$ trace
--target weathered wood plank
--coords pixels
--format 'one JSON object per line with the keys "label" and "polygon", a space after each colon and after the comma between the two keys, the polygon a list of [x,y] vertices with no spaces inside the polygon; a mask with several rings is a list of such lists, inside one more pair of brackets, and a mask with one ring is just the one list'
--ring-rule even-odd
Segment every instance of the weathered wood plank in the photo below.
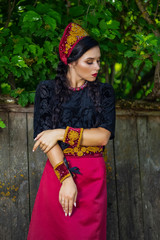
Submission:
{"label": "weathered wood plank", "polygon": [[[159,108],[157,108],[158,103],[155,108],[153,106],[147,109],[144,107],[143,108],[143,104],[145,106],[145,103],[143,103],[142,107],[139,109],[133,108],[133,109],[129,107],[130,108],[122,109],[124,108],[119,108],[118,103],[118,101],[117,100],[116,107],[116,115],[119,116],[125,116],[127,115],[136,117],[137,116],[159,116]],[[8,103],[1,104],[0,102],[0,112],[14,112],[29,113],[33,113],[34,109],[34,105],[32,104],[26,107],[21,107],[20,105],[14,104],[6,104]],[[141,101],[139,101],[139,104],[141,104]]]}
{"label": "weathered wood plank", "polygon": [[107,153],[107,159],[106,163],[107,171],[107,240],[119,240],[118,218],[117,205],[117,196],[115,176],[116,172],[115,171],[114,152],[114,142],[113,140],[108,142],[106,149]]}
{"label": "weathered wood plank", "polygon": [[29,169],[30,195],[30,213],[32,212],[34,203],[38,189],[40,181],[43,171],[47,158],[45,154],[38,148],[33,154],[32,149],[34,144],[33,135],[33,114],[29,113],[27,114],[28,124],[28,141],[29,159]]}
{"label": "weathered wood plank", "polygon": [[136,123],[136,119],[132,117],[125,116],[123,117],[119,117],[116,126],[115,154],[117,175],[118,204],[119,226],[120,235],[120,239],[127,240],[133,240],[137,239],[139,240],[144,239],[143,228],[143,218],[142,209],[141,192],[140,185],[139,164],[138,153],[137,136]]}
{"label": "weathered wood plank", "polygon": [[25,107],[23,108],[22,106],[15,104],[0,104],[0,112],[19,112],[24,113],[31,112],[31,114],[34,110],[34,106],[32,105],[27,106],[29,107]]}
{"label": "weathered wood plank", "polygon": [[[159,160],[160,152],[159,142],[160,136],[160,115],[159,111],[146,111],[124,110],[117,109],[117,118],[115,144],[115,149],[112,140],[107,147],[108,162],[111,167],[111,171],[107,175],[108,182],[107,186],[108,190],[108,211],[107,240],[115,240],[120,239],[127,240],[144,239],[148,240],[153,239],[160,239],[160,228],[159,230],[160,220],[160,164]],[[3,108],[0,109],[0,116],[5,122],[8,128],[4,129],[0,129],[0,239],[6,240],[25,239],[27,235],[29,222],[29,205],[31,213],[45,163],[47,158],[39,148],[35,153],[32,153],[33,142],[33,107],[23,109],[10,106],[7,111]],[[30,192],[30,206],[29,203],[29,198],[28,191]],[[30,189],[28,190],[28,182],[30,183]],[[137,132],[136,123],[138,127],[138,137]],[[25,127],[28,123],[28,129]],[[26,112],[27,114],[27,123],[26,120]]]}
{"label": "weathered wood plank", "polygon": [[8,135],[9,131],[8,122],[8,113],[1,113],[0,111],[0,118],[5,122],[6,126],[6,128],[2,129],[0,127],[0,239],[7,240],[11,240],[11,222],[12,216],[11,211],[11,207],[13,204],[13,189],[11,188],[10,177],[10,168],[9,149],[9,142]]}
{"label": "weathered wood plank", "polygon": [[27,233],[29,221],[29,208],[28,185],[28,170],[27,147],[27,143],[26,114],[20,113],[9,113],[9,130],[10,152],[10,178],[11,188],[13,192],[11,210],[12,218],[10,219],[12,227],[12,240],[25,239],[27,238]]}
{"label": "weathered wood plank", "polygon": [[149,239],[160,240],[160,227],[159,229],[160,223],[160,116],[158,117],[150,117],[146,118],[140,117],[137,119],[138,133],[140,160],[141,183],[142,187],[143,206],[144,218],[144,224],[145,240],[151,240]]}

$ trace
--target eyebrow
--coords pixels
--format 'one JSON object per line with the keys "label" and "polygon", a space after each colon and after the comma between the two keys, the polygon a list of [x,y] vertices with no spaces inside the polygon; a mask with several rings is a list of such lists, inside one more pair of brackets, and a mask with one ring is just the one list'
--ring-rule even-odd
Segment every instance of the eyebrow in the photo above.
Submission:
{"label": "eyebrow", "polygon": [[[96,58],[88,57],[90,58],[86,58],[86,60],[92,60]],[[99,59],[101,56],[98,57],[98,58]]]}

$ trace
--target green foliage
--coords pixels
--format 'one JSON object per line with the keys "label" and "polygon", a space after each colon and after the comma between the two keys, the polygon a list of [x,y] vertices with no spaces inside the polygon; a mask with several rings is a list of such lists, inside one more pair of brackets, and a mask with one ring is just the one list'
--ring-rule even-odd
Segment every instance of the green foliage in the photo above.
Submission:
{"label": "green foliage", "polygon": [[12,97],[17,98],[18,98],[18,104],[19,104],[23,107],[24,107],[29,103],[34,103],[35,92],[28,92],[23,89],[18,88],[16,89],[11,91],[10,94]]}
{"label": "green foliage", "polygon": [[[154,5],[151,1],[141,3],[147,13],[150,20],[150,25],[147,21],[135,1],[114,0],[97,1],[99,0],[75,0],[69,1],[61,0],[49,1],[51,0],[41,1],[19,0],[15,2],[11,0],[6,5],[6,1],[2,0],[0,10],[0,87],[1,94],[9,94],[17,99],[19,104],[25,106],[29,103],[33,103],[34,99],[34,92],[39,81],[49,79],[54,79],[58,62],[58,46],[65,27],[69,22],[73,21],[80,24],[99,42],[101,49],[101,70],[99,77],[102,82],[110,82],[115,88],[117,98],[142,98],[147,96],[153,87],[154,68],[160,59],[160,38],[159,29],[160,25],[159,16],[159,4],[158,0],[154,0]],[[152,78],[149,77],[152,71]]]}
{"label": "green foliage", "polygon": [[0,119],[0,128],[6,128],[6,126],[4,122],[3,122],[1,118]]}

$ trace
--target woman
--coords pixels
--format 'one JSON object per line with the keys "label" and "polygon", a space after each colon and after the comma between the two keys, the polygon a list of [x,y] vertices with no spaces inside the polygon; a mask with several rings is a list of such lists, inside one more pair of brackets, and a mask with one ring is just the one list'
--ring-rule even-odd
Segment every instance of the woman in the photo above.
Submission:
{"label": "woman", "polygon": [[28,240],[76,240],[106,240],[106,234],[107,194],[106,187],[106,172],[105,163],[102,155],[104,146],[108,143],[108,140],[114,138],[115,117],[115,101],[113,87],[107,83],[103,84],[98,82],[97,75],[100,68],[100,50],[97,42],[93,39],[78,25],[74,23],[70,23],[66,28],[61,40],[59,47],[60,60],[55,80],[44,81],[39,84],[36,91],[34,118],[34,137],[36,141],[32,151],[35,151],[38,146],[46,153],[48,158],[41,180],[34,206],[28,236]]}

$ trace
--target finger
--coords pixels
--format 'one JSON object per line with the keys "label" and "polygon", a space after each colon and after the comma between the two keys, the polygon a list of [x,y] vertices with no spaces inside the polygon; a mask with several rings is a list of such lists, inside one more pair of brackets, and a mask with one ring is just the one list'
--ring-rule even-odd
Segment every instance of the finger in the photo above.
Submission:
{"label": "finger", "polygon": [[65,213],[65,201],[63,197],[61,200],[61,205]]}
{"label": "finger", "polygon": [[37,141],[34,145],[32,151],[34,152],[36,150],[40,143],[40,141]]}
{"label": "finger", "polygon": [[77,194],[76,192],[74,199],[74,206],[76,207],[77,195]]}
{"label": "finger", "polygon": [[43,135],[44,131],[42,131],[42,132],[38,134],[34,140],[37,140]]}
{"label": "finger", "polygon": [[40,147],[43,152],[46,148],[46,145],[44,144],[40,144]]}
{"label": "finger", "polygon": [[[64,199],[63,195],[61,194],[59,194],[59,201],[62,207],[63,208],[65,208]],[[64,206],[62,206],[62,205],[63,205]]]}
{"label": "finger", "polygon": [[66,216],[68,215],[69,202],[68,199],[65,199],[64,204],[65,217]]}
{"label": "finger", "polygon": [[60,194],[59,195],[59,202],[61,205],[62,198]]}
{"label": "finger", "polygon": [[73,207],[73,201],[71,200],[69,200],[69,216],[71,216]]}
{"label": "finger", "polygon": [[47,146],[44,152],[45,153],[46,153],[51,150],[52,146]]}

